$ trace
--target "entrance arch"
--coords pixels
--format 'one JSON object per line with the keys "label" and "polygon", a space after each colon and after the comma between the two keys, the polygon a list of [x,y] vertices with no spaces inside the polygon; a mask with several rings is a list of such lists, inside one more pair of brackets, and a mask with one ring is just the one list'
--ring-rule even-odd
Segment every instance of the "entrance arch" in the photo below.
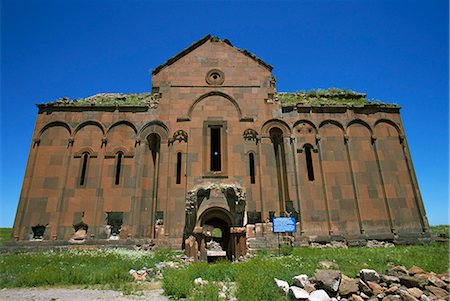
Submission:
{"label": "entrance arch", "polygon": [[[223,251],[226,251],[227,258],[231,260],[233,253],[230,237],[230,231],[232,224],[231,214],[226,210],[222,208],[218,207],[213,207],[204,211],[200,216],[198,220],[198,224],[204,229],[211,232],[210,239],[209,241],[213,240],[218,243],[219,243]],[[220,229],[221,237],[214,236],[214,229]]]}

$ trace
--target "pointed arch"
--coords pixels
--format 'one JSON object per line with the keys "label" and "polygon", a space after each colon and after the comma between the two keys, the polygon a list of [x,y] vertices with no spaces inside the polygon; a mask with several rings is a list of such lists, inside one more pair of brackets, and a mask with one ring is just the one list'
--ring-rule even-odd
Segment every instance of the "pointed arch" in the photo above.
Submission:
{"label": "pointed arch", "polygon": [[340,128],[341,129],[343,134],[345,133],[345,130],[343,125],[339,122],[335,120],[327,119],[329,120],[325,120],[320,123],[319,128],[319,129],[328,124],[331,124],[336,126]]}

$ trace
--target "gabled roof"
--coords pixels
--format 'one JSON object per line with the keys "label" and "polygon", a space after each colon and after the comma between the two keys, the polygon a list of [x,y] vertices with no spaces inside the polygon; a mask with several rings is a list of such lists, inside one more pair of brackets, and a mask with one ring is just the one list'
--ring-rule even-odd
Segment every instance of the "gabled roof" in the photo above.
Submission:
{"label": "gabled roof", "polygon": [[[152,75],[156,75],[164,68],[171,65],[194,50],[202,45],[208,41],[213,39],[220,40],[219,38],[209,34],[195,42],[188,47],[169,59],[164,63],[158,66],[152,71]],[[273,67],[257,57],[252,53],[246,50],[234,47],[228,39],[221,40],[235,49],[245,55],[249,57],[258,63],[266,68],[270,71],[272,71]]]}

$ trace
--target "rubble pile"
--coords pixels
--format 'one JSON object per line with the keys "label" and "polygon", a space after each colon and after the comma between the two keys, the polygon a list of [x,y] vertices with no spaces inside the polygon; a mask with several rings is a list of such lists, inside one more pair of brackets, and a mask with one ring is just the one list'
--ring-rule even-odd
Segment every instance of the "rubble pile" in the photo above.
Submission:
{"label": "rubble pile", "polygon": [[385,274],[378,274],[375,270],[365,269],[360,271],[358,277],[354,279],[342,274],[339,270],[325,269],[318,269],[313,277],[310,278],[304,274],[296,276],[292,279],[291,285],[286,281],[274,278],[275,283],[282,292],[290,296],[292,300],[315,301],[417,301],[434,301],[445,300],[449,301],[450,277],[448,273],[444,274],[436,274],[432,272],[427,272],[419,267],[415,266],[409,269],[402,266],[396,266],[385,272]]}

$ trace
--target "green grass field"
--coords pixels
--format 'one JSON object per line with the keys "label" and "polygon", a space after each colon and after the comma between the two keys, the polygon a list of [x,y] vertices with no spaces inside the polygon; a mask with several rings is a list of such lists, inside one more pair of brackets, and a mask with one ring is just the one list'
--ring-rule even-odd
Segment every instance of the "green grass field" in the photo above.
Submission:
{"label": "green grass field", "polygon": [[[213,284],[206,286],[201,290],[194,288],[193,280],[199,277],[212,281],[234,281],[237,286],[237,296],[240,301],[265,300],[284,300],[273,283],[274,277],[288,281],[295,275],[304,274],[312,276],[320,261],[332,261],[339,265],[340,270],[348,276],[353,277],[363,268],[372,268],[382,273],[387,269],[396,265],[403,265],[409,268],[414,264],[426,270],[441,273],[449,269],[449,245],[445,243],[434,243],[427,245],[415,245],[373,249],[362,247],[342,248],[338,249],[296,248],[290,250],[291,255],[278,257],[276,253],[265,250],[260,251],[255,257],[245,262],[233,262],[224,261],[213,264],[198,262],[179,269],[164,269],[162,284],[165,293],[173,298],[189,298],[189,300],[217,300],[218,288]],[[178,259],[174,256],[181,253],[163,249],[154,252],[120,250],[107,250],[85,251],[75,250],[56,252],[9,254],[0,256],[0,288],[15,287],[69,287],[96,288],[120,290],[126,293],[136,293],[150,286],[147,284],[135,284],[128,273],[130,269],[151,268],[158,262]],[[10,229],[1,229],[0,234],[3,242],[5,238],[9,238]],[[447,231],[448,226],[439,226],[438,231]]]}
{"label": "green grass field", "polygon": [[12,229],[10,228],[0,228],[0,246],[2,246],[8,239],[9,241],[12,231]]}

